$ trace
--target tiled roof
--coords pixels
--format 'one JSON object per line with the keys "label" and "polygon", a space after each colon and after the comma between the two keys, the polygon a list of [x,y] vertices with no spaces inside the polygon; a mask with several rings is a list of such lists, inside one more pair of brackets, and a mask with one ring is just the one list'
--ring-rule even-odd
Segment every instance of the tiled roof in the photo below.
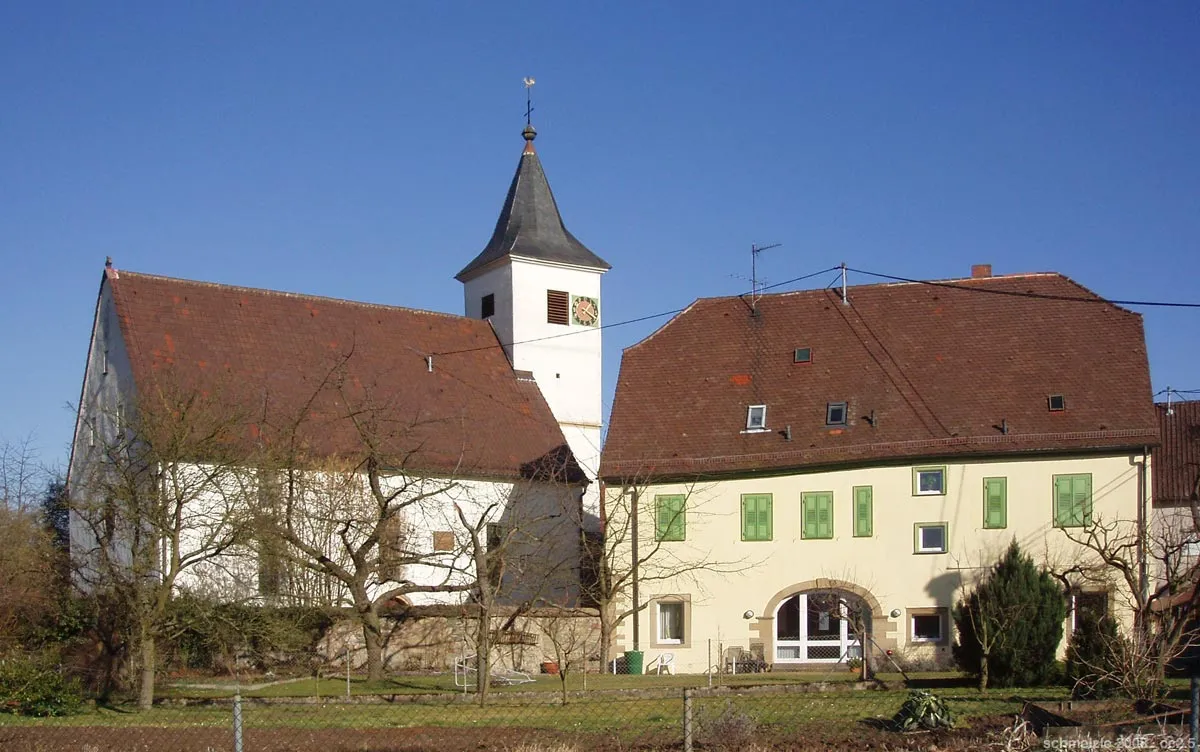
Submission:
{"label": "tiled roof", "polygon": [[[600,473],[606,479],[734,474],[934,457],[1129,448],[1158,443],[1141,317],[1111,304],[1029,298],[1023,292],[1100,301],[1098,296],[1059,274],[1047,273],[959,280],[962,289],[907,283],[850,287],[847,307],[836,290],[816,290],[762,296],[755,317],[742,297],[699,299],[657,332],[624,352]],[[767,431],[746,433],[748,405],[767,405]],[[828,403],[848,402],[848,425],[826,426]],[[1049,395],[1064,395],[1066,410],[1048,410]],[[797,348],[811,348],[811,362],[795,363]]]}
{"label": "tiled roof", "polygon": [[492,237],[483,251],[455,276],[461,281],[465,281],[477,271],[502,258],[512,256],[564,263],[603,270],[611,269],[610,265],[587,248],[566,229],[537,154],[532,144],[534,133],[530,127],[526,132],[526,145],[509,189]]}
{"label": "tiled roof", "polygon": [[1180,504],[1197,502],[1197,480],[1200,475],[1200,401],[1172,402],[1169,407],[1164,403],[1157,404],[1156,409],[1161,435],[1161,446],[1154,450],[1152,458],[1152,476],[1153,498],[1155,503]]}
{"label": "tiled roof", "polygon": [[[219,391],[262,417],[250,430],[268,437],[302,414],[301,437],[310,455],[355,457],[361,454],[360,433],[346,416],[352,410],[361,411],[357,419],[395,462],[411,470],[475,477],[526,478],[567,456],[564,437],[537,386],[528,379],[518,379],[488,322],[447,314],[109,270],[107,274],[137,387],[141,392],[164,384]],[[469,350],[435,358],[430,372],[426,357],[429,353]]]}

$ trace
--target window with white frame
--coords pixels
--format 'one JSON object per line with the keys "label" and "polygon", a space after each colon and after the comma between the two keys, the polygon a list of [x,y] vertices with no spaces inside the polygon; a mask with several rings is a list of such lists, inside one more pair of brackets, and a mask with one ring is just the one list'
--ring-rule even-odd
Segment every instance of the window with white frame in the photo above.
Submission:
{"label": "window with white frame", "polygon": [[919,467],[913,469],[913,495],[945,495],[946,491],[946,466],[936,466],[934,467]]}
{"label": "window with white frame", "polygon": [[911,618],[911,642],[941,642],[944,637],[942,613],[932,612],[930,613],[912,613]]}
{"label": "window with white frame", "polygon": [[916,523],[915,528],[915,553],[943,553],[947,552],[948,526],[944,521],[935,523]]}
{"label": "window with white frame", "polygon": [[658,602],[658,642],[666,644],[682,644],[684,637],[684,603],[676,601]]}
{"label": "window with white frame", "polygon": [[764,405],[752,405],[748,407],[746,426],[746,431],[760,431],[766,429],[766,421],[765,419],[767,407]]}

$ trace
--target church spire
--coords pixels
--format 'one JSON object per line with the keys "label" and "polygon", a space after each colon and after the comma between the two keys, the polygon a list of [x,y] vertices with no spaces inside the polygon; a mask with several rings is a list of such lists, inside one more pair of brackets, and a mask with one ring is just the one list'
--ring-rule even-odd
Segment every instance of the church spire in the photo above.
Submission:
{"label": "church spire", "polygon": [[491,239],[483,251],[456,275],[456,279],[463,282],[472,277],[481,269],[495,261],[509,256],[556,262],[592,269],[607,270],[612,267],[588,249],[566,229],[533,144],[537,134],[532,124],[527,124],[523,131],[525,146]]}

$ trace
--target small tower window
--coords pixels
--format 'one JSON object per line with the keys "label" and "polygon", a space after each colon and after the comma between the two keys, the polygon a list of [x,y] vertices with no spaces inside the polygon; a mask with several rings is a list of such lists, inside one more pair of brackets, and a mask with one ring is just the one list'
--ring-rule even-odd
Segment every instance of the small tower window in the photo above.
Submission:
{"label": "small tower window", "polygon": [[766,426],[765,418],[767,409],[765,405],[750,405],[748,409],[746,425],[746,430],[750,431],[765,430]]}
{"label": "small tower window", "polygon": [[569,295],[566,291],[547,290],[547,323],[561,325],[569,325]]}
{"label": "small tower window", "polygon": [[482,297],[481,302],[481,319],[487,319],[491,317],[495,314],[495,298],[494,294],[487,294]]}
{"label": "small tower window", "polygon": [[1060,394],[1050,395],[1049,394],[1048,401],[1049,410],[1052,412],[1064,411],[1066,409],[1065,396]]}
{"label": "small tower window", "polygon": [[843,426],[847,424],[847,402],[832,402],[827,404],[827,408],[826,425],[835,426]]}
{"label": "small tower window", "polygon": [[812,355],[811,348],[807,347],[796,348],[794,352],[794,363],[809,363],[812,359]]}

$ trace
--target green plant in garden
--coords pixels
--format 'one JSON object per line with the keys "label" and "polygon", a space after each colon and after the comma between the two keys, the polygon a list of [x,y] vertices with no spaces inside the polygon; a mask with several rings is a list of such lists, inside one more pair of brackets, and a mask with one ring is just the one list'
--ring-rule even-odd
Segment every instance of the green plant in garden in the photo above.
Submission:
{"label": "green plant in garden", "polygon": [[1058,673],[1055,654],[1062,637],[1062,624],[1066,615],[1066,601],[1062,588],[1050,573],[1039,569],[1030,557],[1022,552],[1014,540],[1002,557],[985,575],[972,592],[956,605],[954,616],[960,639],[954,650],[956,661],[964,671],[979,677],[981,690],[991,686],[1035,686],[1055,681]]}
{"label": "green plant in garden", "polygon": [[59,667],[39,656],[13,655],[0,660],[0,712],[32,716],[56,716],[67,715],[78,711],[82,704],[82,690],[77,680],[65,676]]}
{"label": "green plant in garden", "polygon": [[899,731],[946,729],[952,728],[954,724],[953,716],[947,705],[938,695],[922,690],[913,690],[892,720],[892,727]]}
{"label": "green plant in garden", "polygon": [[1113,678],[1114,667],[1114,652],[1119,643],[1115,622],[1106,615],[1080,610],[1076,616],[1076,623],[1067,652],[1066,677],[1074,697],[1096,699],[1112,696],[1118,688]]}

